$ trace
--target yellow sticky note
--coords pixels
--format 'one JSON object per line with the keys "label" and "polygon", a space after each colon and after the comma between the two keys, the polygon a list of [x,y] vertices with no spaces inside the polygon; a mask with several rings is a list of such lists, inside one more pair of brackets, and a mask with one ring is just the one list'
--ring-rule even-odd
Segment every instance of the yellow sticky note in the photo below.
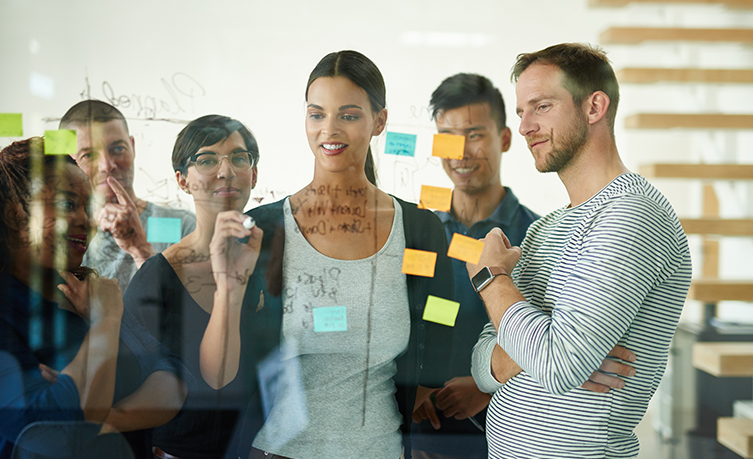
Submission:
{"label": "yellow sticky note", "polygon": [[404,254],[402,266],[402,273],[412,275],[427,277],[433,277],[434,275],[437,256],[436,252],[425,251],[406,248],[404,250]]}
{"label": "yellow sticky note", "polygon": [[423,320],[437,323],[451,327],[454,327],[455,323],[460,307],[460,303],[429,295],[424,309]]}
{"label": "yellow sticky note", "polygon": [[22,118],[22,113],[0,113],[0,137],[23,137]]}
{"label": "yellow sticky note", "polygon": [[44,152],[48,155],[75,155],[77,151],[77,139],[75,130],[62,129],[60,130],[46,130],[44,137]]}
{"label": "yellow sticky note", "polygon": [[435,134],[434,137],[432,152],[432,156],[435,156],[450,159],[457,159],[462,160],[464,151],[465,136],[454,135],[450,134]]}
{"label": "yellow sticky note", "polygon": [[474,264],[477,264],[483,251],[484,242],[458,233],[454,233],[448,250],[448,256],[454,258]]}
{"label": "yellow sticky note", "polygon": [[419,208],[424,208],[442,211],[449,212],[451,208],[452,196],[452,189],[448,188],[430,186],[422,184],[419,204]]}

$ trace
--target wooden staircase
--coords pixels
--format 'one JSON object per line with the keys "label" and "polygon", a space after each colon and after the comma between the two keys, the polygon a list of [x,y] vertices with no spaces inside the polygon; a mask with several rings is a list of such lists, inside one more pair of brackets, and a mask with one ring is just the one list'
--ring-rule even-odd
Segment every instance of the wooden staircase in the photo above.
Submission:
{"label": "wooden staircase", "polygon": [[[700,181],[703,188],[702,215],[698,218],[680,218],[686,234],[701,235],[703,260],[702,272],[693,279],[688,298],[704,302],[708,318],[714,318],[717,303],[721,301],[740,301],[753,303],[753,280],[735,280],[719,279],[719,239],[725,237],[753,237],[753,218],[724,219],[720,216],[718,199],[714,186],[714,181],[753,181],[753,164],[672,164],[660,163],[642,165],[638,172],[650,179],[668,179]],[[753,44],[753,29],[735,28],[611,27],[600,33],[601,44],[622,45],[683,44],[694,47],[704,44],[729,44],[748,46]],[[676,68],[663,68],[634,66],[620,69],[617,74],[620,84],[647,85],[659,84],[706,85],[753,85],[753,69],[701,68],[688,67]],[[625,128],[629,130],[672,130],[681,129],[726,132],[753,129],[753,114],[705,113],[635,113],[625,118]],[[693,349],[693,367],[719,377],[753,377],[753,343],[739,342],[698,342]],[[723,418],[717,420],[717,440],[743,457],[753,459],[753,419],[741,417]],[[716,5],[722,8],[753,9],[753,0],[589,0],[590,5],[596,7],[623,7],[629,4],[663,4]]]}
{"label": "wooden staircase", "polygon": [[[687,298],[713,304],[722,301],[746,301],[753,302],[753,281],[733,280],[718,280],[718,239],[704,239],[704,266],[703,277],[694,279]],[[663,178],[710,181],[717,180],[753,180],[753,165],[727,164],[672,164],[661,163],[640,166],[639,172],[647,178]],[[707,196],[704,205],[705,216],[701,218],[681,218],[682,225],[687,234],[699,234],[704,236],[753,237],[753,219],[725,219],[718,216],[719,211],[713,187],[707,185],[705,191]]]}

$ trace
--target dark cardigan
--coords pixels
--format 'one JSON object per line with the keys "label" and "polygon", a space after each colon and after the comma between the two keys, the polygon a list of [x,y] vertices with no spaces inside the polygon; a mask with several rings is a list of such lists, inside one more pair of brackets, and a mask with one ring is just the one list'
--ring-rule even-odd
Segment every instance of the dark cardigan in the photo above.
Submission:
{"label": "dark cardigan", "polygon": [[[454,298],[454,281],[451,261],[447,256],[447,242],[441,222],[433,213],[396,198],[402,208],[406,248],[437,252],[435,274],[432,278],[407,275],[407,285],[411,324],[411,331],[407,351],[397,358],[397,373],[394,378],[397,389],[396,400],[404,421],[401,427],[406,457],[410,457],[410,429],[415,398],[418,385],[431,388],[441,387],[447,379],[449,361],[448,350],[452,349],[452,328],[421,320],[428,294],[448,299]],[[239,375],[245,388],[251,392],[251,399],[245,417],[239,453],[241,457],[246,457],[253,440],[264,422],[256,365],[280,345],[282,322],[282,254],[284,249],[283,200],[247,211],[264,233],[261,253],[254,272],[249,281],[244,299],[241,317],[241,358]],[[263,306],[258,310],[260,295],[263,295]]]}

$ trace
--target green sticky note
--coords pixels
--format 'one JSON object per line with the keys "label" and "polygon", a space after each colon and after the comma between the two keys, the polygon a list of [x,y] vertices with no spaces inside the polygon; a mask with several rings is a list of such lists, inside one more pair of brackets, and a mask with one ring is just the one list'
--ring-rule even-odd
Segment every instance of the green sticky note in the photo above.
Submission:
{"label": "green sticky note", "polygon": [[23,137],[22,117],[22,113],[0,113],[0,137]]}
{"label": "green sticky note", "polygon": [[48,155],[75,155],[77,152],[77,139],[75,130],[62,129],[60,130],[46,130],[44,136],[44,152]]}
{"label": "green sticky note", "polygon": [[149,217],[147,223],[147,241],[151,243],[175,243],[180,241],[182,237],[181,232],[181,218],[169,218]]}
{"label": "green sticky note", "polygon": [[333,306],[331,307],[317,307],[313,309],[314,328],[314,332],[328,332],[347,331],[347,314],[345,306]]}
{"label": "green sticky note", "polygon": [[437,323],[451,327],[454,327],[455,323],[460,307],[460,303],[429,295],[424,309],[423,320]]}

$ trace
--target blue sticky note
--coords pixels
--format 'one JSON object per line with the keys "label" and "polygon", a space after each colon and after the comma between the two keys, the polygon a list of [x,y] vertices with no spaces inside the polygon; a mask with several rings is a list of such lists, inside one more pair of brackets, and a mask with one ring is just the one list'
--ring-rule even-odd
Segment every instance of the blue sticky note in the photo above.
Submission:
{"label": "blue sticky note", "polygon": [[23,137],[22,118],[22,113],[0,113],[0,137]]}
{"label": "blue sticky note", "polygon": [[77,137],[76,130],[62,129],[60,130],[45,130],[44,139],[44,153],[47,155],[76,155],[77,151]]}
{"label": "blue sticky note", "polygon": [[149,217],[147,223],[147,241],[151,243],[175,243],[181,240],[181,218],[169,218]]}
{"label": "blue sticky note", "polygon": [[345,306],[333,306],[331,307],[318,307],[313,309],[314,328],[314,332],[328,332],[347,331],[347,314]]}
{"label": "blue sticky note", "polygon": [[392,132],[387,132],[385,150],[385,154],[389,154],[401,156],[407,156],[414,157],[416,144],[417,135]]}

